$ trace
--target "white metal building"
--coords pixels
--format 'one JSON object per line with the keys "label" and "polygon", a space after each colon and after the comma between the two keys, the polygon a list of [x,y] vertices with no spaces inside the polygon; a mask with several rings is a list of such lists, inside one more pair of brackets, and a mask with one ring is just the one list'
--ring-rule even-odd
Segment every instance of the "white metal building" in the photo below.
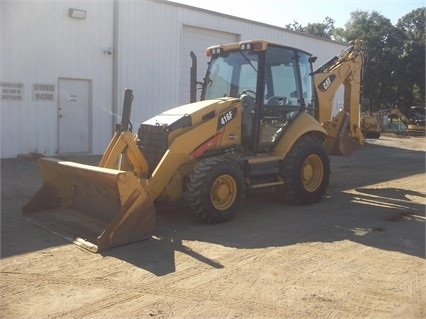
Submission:
{"label": "white metal building", "polygon": [[[135,131],[143,121],[169,108],[189,102],[190,51],[194,51],[198,59],[198,79],[202,79],[208,62],[203,52],[209,45],[252,39],[263,39],[303,49],[319,57],[316,64],[318,66],[341,51],[346,45],[293,32],[277,27],[162,0],[129,1],[125,0],[57,1],[43,2],[35,0],[3,0],[0,4],[0,34],[1,52],[0,76],[1,158],[7,158],[23,154],[38,153],[49,155],[73,153],[102,154],[112,136],[115,123],[120,121],[124,89],[129,88],[133,90],[134,98],[131,120]],[[337,96],[335,105],[342,99]]]}

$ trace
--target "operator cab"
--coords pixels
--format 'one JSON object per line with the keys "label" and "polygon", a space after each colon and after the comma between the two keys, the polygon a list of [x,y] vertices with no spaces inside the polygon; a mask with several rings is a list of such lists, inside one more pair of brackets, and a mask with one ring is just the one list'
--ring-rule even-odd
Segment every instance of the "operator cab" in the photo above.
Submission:
{"label": "operator cab", "polygon": [[207,48],[206,55],[211,57],[201,93],[201,100],[205,100],[226,97],[233,97],[240,98],[243,103],[242,144],[255,153],[264,153],[270,151],[293,119],[301,112],[313,107],[313,97],[310,54],[301,50],[269,43],[265,41],[246,41],[238,43]]}

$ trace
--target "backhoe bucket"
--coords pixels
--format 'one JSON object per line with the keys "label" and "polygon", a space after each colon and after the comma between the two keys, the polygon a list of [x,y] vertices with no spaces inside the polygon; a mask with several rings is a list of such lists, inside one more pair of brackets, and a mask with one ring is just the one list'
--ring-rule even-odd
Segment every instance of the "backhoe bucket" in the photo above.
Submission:
{"label": "backhoe bucket", "polygon": [[332,121],[327,121],[323,123],[323,127],[327,130],[328,135],[325,142],[325,147],[327,151],[330,155],[343,156],[347,157],[350,156],[362,146],[364,142],[361,131],[357,129],[350,133],[355,133],[359,138],[352,137],[349,133],[349,127],[350,123],[349,114],[345,112],[341,111],[336,115]]}
{"label": "backhoe bucket", "polygon": [[41,158],[39,162],[39,168],[43,181],[43,185],[34,196],[23,208],[23,212],[27,220],[49,231],[93,252],[99,252],[117,246],[136,241],[150,238],[153,232],[155,223],[155,207],[138,178],[131,172],[86,165],[49,158]]}

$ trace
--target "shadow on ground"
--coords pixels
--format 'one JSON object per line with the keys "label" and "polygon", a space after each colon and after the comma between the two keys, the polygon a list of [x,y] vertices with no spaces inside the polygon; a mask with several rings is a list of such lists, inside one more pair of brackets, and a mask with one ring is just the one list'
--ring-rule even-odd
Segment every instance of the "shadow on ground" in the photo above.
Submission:
{"label": "shadow on ground", "polygon": [[[318,204],[307,206],[289,206],[278,203],[271,192],[262,192],[249,194],[240,213],[234,221],[219,225],[206,225],[200,222],[182,202],[158,207],[156,230],[153,239],[118,247],[107,251],[102,255],[118,258],[161,276],[175,271],[175,255],[177,251],[188,255],[212,267],[219,268],[223,267],[219,262],[191,249],[184,245],[185,241],[201,241],[229,247],[245,249],[285,246],[298,243],[315,242],[330,242],[348,240],[379,249],[389,250],[424,258],[425,250],[425,206],[412,198],[424,198],[426,194],[403,188],[369,188],[370,185],[416,175],[424,173],[424,152],[367,144],[351,158],[332,158],[332,172],[328,197]],[[2,160],[1,175],[2,188],[1,215],[1,257],[7,257],[66,244],[67,242],[25,221],[21,212],[22,207],[31,197],[41,185],[35,159]],[[100,157],[78,157],[66,159],[83,163],[96,165]]]}

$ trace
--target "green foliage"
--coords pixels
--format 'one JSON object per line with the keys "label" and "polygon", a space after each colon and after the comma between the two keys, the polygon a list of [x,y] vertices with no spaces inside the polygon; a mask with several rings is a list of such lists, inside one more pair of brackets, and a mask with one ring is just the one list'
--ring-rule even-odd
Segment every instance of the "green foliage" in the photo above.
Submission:
{"label": "green foliage", "polygon": [[425,42],[425,8],[419,8],[414,10],[401,18],[397,23],[396,27],[401,30],[405,33],[408,39],[416,40],[419,42]]}
{"label": "green foliage", "polygon": [[305,28],[296,22],[285,27],[288,29],[301,32],[316,36],[339,41],[346,42],[356,39],[362,39],[367,49],[367,58],[364,66],[363,83],[363,98],[371,100],[371,111],[392,107],[397,107],[406,112],[410,105],[425,105],[425,8],[419,8],[402,17],[394,27],[390,20],[375,11],[370,12],[358,10],[351,13],[351,17],[344,28],[335,28],[333,19],[327,17],[323,23],[316,23],[308,24]]}
{"label": "green foliage", "polygon": [[295,21],[292,22],[294,23],[288,24],[284,27],[289,30],[300,32],[304,32],[304,27],[299,23]]}
{"label": "green foliage", "polygon": [[412,93],[411,100],[408,101],[410,105],[425,105],[425,23],[425,8],[419,8],[402,17],[398,22],[396,26],[405,36],[401,54],[401,60],[405,67],[403,74],[409,84]]}
{"label": "green foliage", "polygon": [[398,49],[402,45],[401,36],[392,24],[390,20],[382,16],[377,11],[367,12],[359,10],[351,13],[351,18],[345,26],[345,30],[342,34],[347,41],[357,39],[362,39],[366,48],[367,58],[364,65],[363,90],[363,97],[367,98],[371,101],[372,111],[376,111],[381,108],[387,108],[396,106],[397,98],[401,92],[401,88],[399,84],[399,79],[397,75],[400,74],[398,59],[400,53]]}
{"label": "green foliage", "polygon": [[335,29],[334,24],[335,21],[329,17],[326,17],[323,23],[310,23],[305,27],[302,26],[302,25],[295,21],[293,23],[289,24],[286,25],[285,28],[290,30],[304,33],[312,35],[329,39],[332,39],[334,30]]}

